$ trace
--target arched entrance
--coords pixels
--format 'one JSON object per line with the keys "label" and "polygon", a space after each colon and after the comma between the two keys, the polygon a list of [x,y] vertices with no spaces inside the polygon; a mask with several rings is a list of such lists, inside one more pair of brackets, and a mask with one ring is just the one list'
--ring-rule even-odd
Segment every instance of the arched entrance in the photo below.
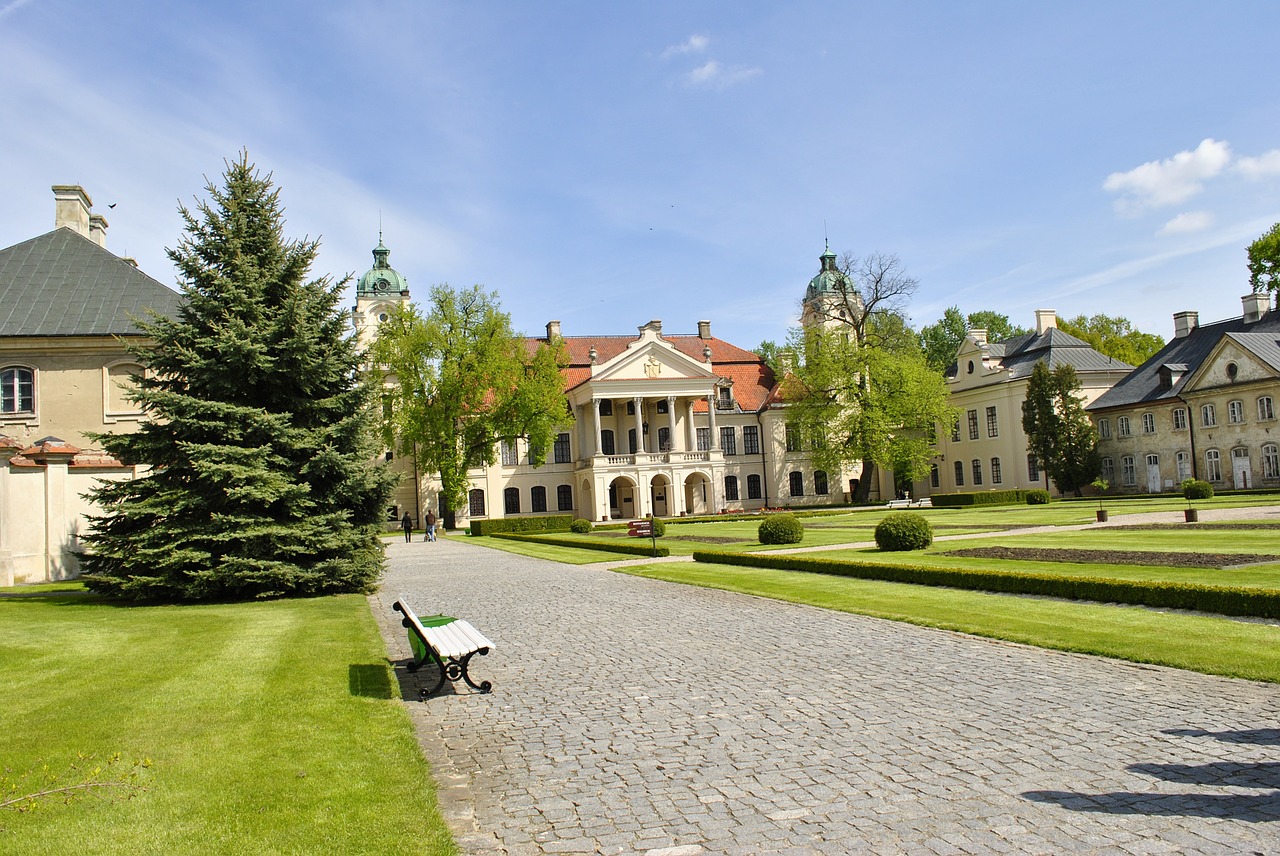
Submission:
{"label": "arched entrance", "polygon": [[578,496],[578,516],[594,521],[596,513],[591,483],[590,479],[583,479]]}
{"label": "arched entrance", "polygon": [[670,482],[665,476],[659,475],[653,478],[650,484],[651,507],[655,517],[662,517],[671,516],[675,498],[672,492],[672,487]]}
{"label": "arched entrance", "polygon": [[625,476],[619,476],[610,483],[608,488],[609,510],[610,517],[614,519],[631,519],[637,516],[638,500],[635,483]]}
{"label": "arched entrance", "polygon": [[685,509],[689,514],[707,514],[712,513],[713,496],[709,479],[703,473],[695,473],[688,476],[684,481]]}

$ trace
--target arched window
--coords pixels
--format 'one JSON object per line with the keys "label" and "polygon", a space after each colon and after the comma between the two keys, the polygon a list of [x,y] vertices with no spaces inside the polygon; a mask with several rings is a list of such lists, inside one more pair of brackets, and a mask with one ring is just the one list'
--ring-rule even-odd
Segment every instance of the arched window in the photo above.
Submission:
{"label": "arched window", "polygon": [[789,475],[789,485],[790,495],[794,497],[804,496],[803,477],[802,472],[796,471],[792,471]]}
{"label": "arched window", "polygon": [[557,502],[559,511],[569,511],[573,510],[573,495],[572,486],[568,484],[562,484],[557,487]]}
{"label": "arched window", "polygon": [[1239,424],[1244,422],[1244,413],[1243,402],[1239,400],[1233,400],[1228,403],[1228,422],[1231,424]]}
{"label": "arched window", "polygon": [[1276,443],[1262,445],[1263,475],[1264,479],[1276,479],[1280,478],[1280,448],[1279,450]]}
{"label": "arched window", "polygon": [[535,486],[531,488],[531,511],[535,513],[547,511],[547,503],[546,488],[543,486]]}
{"label": "arched window", "polygon": [[664,452],[671,451],[671,436],[669,427],[660,427],[658,430],[659,451]]}
{"label": "arched window", "polygon": [[35,412],[34,371],[30,368],[18,366],[9,366],[0,371],[0,414],[28,414]]}
{"label": "arched window", "polygon": [[827,472],[823,471],[815,471],[814,476],[814,492],[818,495],[828,495],[829,492]]}
{"label": "arched window", "polygon": [[1114,484],[1115,477],[1114,468],[1114,462],[1112,457],[1102,457],[1101,464],[1101,470],[1102,478],[1109,483]]}
{"label": "arched window", "polygon": [[1212,482],[1222,482],[1221,457],[1219,450],[1215,449],[1210,449],[1205,451],[1205,480]]}
{"label": "arched window", "polygon": [[1121,437],[1127,437],[1131,435],[1131,427],[1129,417],[1125,416],[1121,416],[1117,418],[1117,434]]}
{"label": "arched window", "polygon": [[992,484],[1002,484],[1002,471],[1000,457],[993,457],[990,462],[991,466],[991,478]]}
{"label": "arched window", "polygon": [[1187,430],[1188,424],[1186,408],[1175,408],[1172,412],[1172,421],[1173,429],[1178,431]]}
{"label": "arched window", "polygon": [[932,463],[930,469],[930,483],[932,488],[936,489],[940,487],[940,475],[939,468],[937,463]]}
{"label": "arched window", "polygon": [[1136,470],[1134,456],[1127,455],[1122,457],[1121,461],[1122,477],[1122,484],[1126,486],[1132,486],[1136,485]]}
{"label": "arched window", "polygon": [[1262,396],[1257,401],[1258,419],[1264,421],[1275,419],[1274,415],[1273,402],[1271,396]]}
{"label": "arched window", "polygon": [[520,513],[520,494],[518,488],[512,487],[504,489],[504,512],[507,514],[516,514]]}
{"label": "arched window", "polygon": [[1214,404],[1206,404],[1202,406],[1202,427],[1211,427],[1216,425],[1216,410]]}
{"label": "arched window", "polygon": [[1156,432],[1155,419],[1154,414],[1150,413],[1144,413],[1141,418],[1142,420],[1142,429],[1144,434],[1153,434]]}
{"label": "arched window", "polygon": [[978,486],[983,484],[983,479],[982,462],[978,459],[974,459],[972,462],[973,484]]}
{"label": "arched window", "polygon": [[964,466],[962,461],[954,461],[954,474],[956,486],[964,486]]}
{"label": "arched window", "polygon": [[738,477],[730,475],[725,477],[724,484],[724,489],[725,499],[729,501],[737,501],[739,497]]}
{"label": "arched window", "polygon": [[486,515],[484,490],[478,489],[471,489],[468,494],[469,506],[469,514],[473,517]]}
{"label": "arched window", "polygon": [[1177,478],[1179,483],[1191,478],[1191,461],[1189,453],[1180,450],[1176,455]]}
{"label": "arched window", "polygon": [[1109,439],[1111,436],[1111,429],[1110,420],[1106,418],[1102,418],[1098,420],[1098,427],[1099,437],[1102,439]]}
{"label": "arched window", "polygon": [[761,477],[755,473],[747,476],[747,487],[748,499],[754,500],[762,498],[762,486]]}

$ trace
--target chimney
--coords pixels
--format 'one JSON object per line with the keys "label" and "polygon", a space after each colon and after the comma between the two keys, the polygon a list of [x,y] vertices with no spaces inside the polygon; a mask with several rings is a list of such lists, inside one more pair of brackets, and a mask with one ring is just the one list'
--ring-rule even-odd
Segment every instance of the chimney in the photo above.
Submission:
{"label": "chimney", "polygon": [[974,339],[978,344],[983,345],[987,344],[987,331],[984,329],[976,328],[968,329],[967,336]]}
{"label": "chimney", "polygon": [[1270,308],[1270,294],[1264,293],[1252,293],[1242,298],[1243,308],[1243,320],[1246,324],[1258,321]]}
{"label": "chimney", "polygon": [[55,196],[55,228],[67,227],[87,238],[90,237],[90,218],[91,200],[83,188],[77,185],[53,185],[52,189]]}
{"label": "chimney", "polygon": [[561,337],[561,322],[558,320],[554,320],[547,322],[546,327],[547,339],[550,341]]}
{"label": "chimney", "polygon": [[711,338],[710,324],[710,320],[700,320],[698,323],[698,335],[700,339],[707,340]]}
{"label": "chimney", "polygon": [[109,224],[103,215],[99,214],[91,214],[89,218],[89,237],[101,247],[105,247],[105,235]]}
{"label": "chimney", "polygon": [[1182,338],[1187,336],[1198,327],[1198,312],[1188,311],[1184,311],[1174,314],[1174,338]]}
{"label": "chimney", "polygon": [[1037,335],[1044,334],[1047,330],[1056,328],[1056,311],[1051,309],[1035,309],[1036,325],[1036,331]]}

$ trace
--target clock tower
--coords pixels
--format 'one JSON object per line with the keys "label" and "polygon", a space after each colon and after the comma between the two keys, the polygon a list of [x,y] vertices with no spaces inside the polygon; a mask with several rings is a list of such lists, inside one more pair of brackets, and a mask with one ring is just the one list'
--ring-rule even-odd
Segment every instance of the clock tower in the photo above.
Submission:
{"label": "clock tower", "polygon": [[380,232],[378,246],[373,250],[374,264],[357,282],[356,303],[352,310],[352,322],[359,338],[360,347],[365,350],[372,342],[378,326],[395,306],[409,303],[409,293],[407,280],[387,263],[391,251],[383,244]]}

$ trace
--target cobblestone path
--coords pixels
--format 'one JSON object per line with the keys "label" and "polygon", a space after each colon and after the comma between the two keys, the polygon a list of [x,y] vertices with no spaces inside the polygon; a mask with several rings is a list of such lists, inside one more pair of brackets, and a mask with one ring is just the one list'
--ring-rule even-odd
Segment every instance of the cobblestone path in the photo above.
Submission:
{"label": "cobblestone path", "polygon": [[409,656],[405,636],[389,605],[403,593],[421,614],[444,612],[469,619],[496,643],[492,654],[473,660],[474,675],[496,685],[490,696],[459,690],[416,702],[417,678],[397,669],[422,746],[440,785],[441,805],[464,852],[475,854],[605,853],[691,856],[695,854],[838,853],[986,854],[991,853],[1173,853],[1280,854],[1280,687],[1037,649],[728,593],[629,577],[592,566],[570,566],[493,551],[452,538],[439,543],[389,544],[389,575],[373,605],[395,660]]}

